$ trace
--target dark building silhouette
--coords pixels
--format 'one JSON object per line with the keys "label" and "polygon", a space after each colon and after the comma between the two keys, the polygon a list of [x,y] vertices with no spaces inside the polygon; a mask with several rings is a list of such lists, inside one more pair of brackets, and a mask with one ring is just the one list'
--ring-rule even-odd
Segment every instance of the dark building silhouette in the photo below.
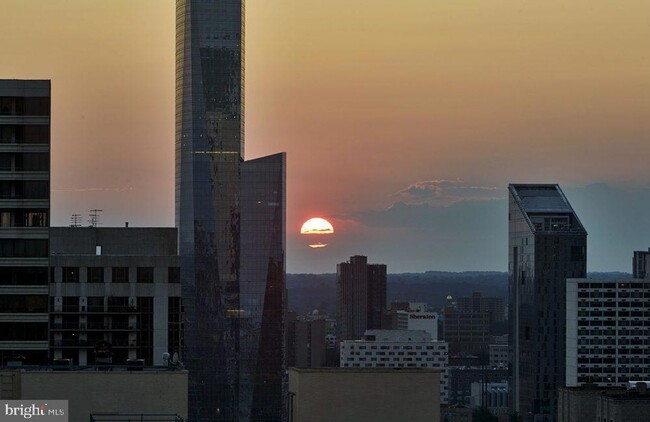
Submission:
{"label": "dark building silhouette", "polygon": [[558,390],[565,383],[565,361],[566,279],[586,277],[586,231],[558,185],[524,184],[509,185],[509,284],[511,333],[509,337],[512,353],[512,378],[511,391],[514,399],[510,401],[522,417],[528,418],[535,417],[537,421],[552,421],[556,420]]}
{"label": "dark building silhouette", "polygon": [[0,323],[0,366],[8,363],[37,365],[48,363],[48,281],[50,186],[50,80],[0,80],[0,313],[3,317]]}
{"label": "dark building silhouette", "polygon": [[366,256],[352,256],[349,262],[337,264],[337,341],[361,339],[367,329],[381,329],[382,314],[386,307],[386,285],[387,275],[386,264],[368,264]]}
{"label": "dark building silhouette", "polygon": [[505,309],[504,298],[500,297],[485,297],[479,292],[473,292],[471,296],[458,297],[457,302],[457,307],[460,312],[484,312],[486,311],[490,313],[490,323],[505,321]]}
{"label": "dark building silhouette", "polygon": [[650,247],[647,251],[633,251],[633,278],[637,279],[641,279],[646,277],[647,271],[646,272],[647,264],[647,260],[650,255]]}
{"label": "dark building silhouette", "polygon": [[255,421],[283,420],[285,400],[285,354],[283,330],[285,307],[285,157],[283,153],[244,162],[244,10],[242,0],[177,0],[176,9],[176,222],[179,232],[179,253],[181,257],[181,280],[184,311],[184,348],[182,357],[189,372],[189,421],[222,420]]}

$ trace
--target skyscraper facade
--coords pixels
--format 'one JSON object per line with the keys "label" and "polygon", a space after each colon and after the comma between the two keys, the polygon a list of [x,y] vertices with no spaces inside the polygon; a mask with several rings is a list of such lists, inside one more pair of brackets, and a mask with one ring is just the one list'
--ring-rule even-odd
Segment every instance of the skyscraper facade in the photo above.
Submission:
{"label": "skyscraper facade", "polygon": [[517,184],[509,186],[509,284],[511,332],[509,339],[512,352],[512,406],[525,420],[554,421],[557,415],[557,400],[559,387],[563,386],[565,381],[566,321],[566,278],[582,278],[586,276],[586,231],[558,185]]}
{"label": "skyscraper facade", "polygon": [[337,265],[337,341],[361,339],[367,329],[380,329],[382,312],[386,309],[386,285],[387,273],[385,264],[368,264],[366,256],[352,256],[349,261]]}
{"label": "skyscraper facade", "polygon": [[50,80],[0,80],[0,318],[0,366],[15,361],[35,365],[48,363],[48,272],[50,189]]}
{"label": "skyscraper facade", "polygon": [[189,372],[190,421],[218,420],[273,421],[283,418],[284,392],[284,358],[283,331],[285,300],[284,274],[285,250],[285,155],[279,154],[244,162],[244,6],[242,0],[176,0],[176,223],[179,230],[179,253],[181,257],[181,279],[184,314],[184,348],[182,357]]}

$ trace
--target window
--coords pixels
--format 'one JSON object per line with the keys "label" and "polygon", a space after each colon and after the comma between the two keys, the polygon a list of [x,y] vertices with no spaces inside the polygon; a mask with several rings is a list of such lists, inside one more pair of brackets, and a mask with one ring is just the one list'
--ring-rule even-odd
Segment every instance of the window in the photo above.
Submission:
{"label": "window", "polygon": [[168,283],[172,283],[176,284],[180,283],[180,267],[169,267],[168,270]]}
{"label": "window", "polygon": [[115,283],[128,283],[129,281],[129,268],[127,267],[113,267],[112,270],[112,282]]}
{"label": "window", "polygon": [[62,280],[65,283],[79,283],[79,267],[63,267]]}
{"label": "window", "polygon": [[104,268],[102,267],[88,267],[87,270],[87,282],[90,283],[103,283],[104,281]]}
{"label": "window", "polygon": [[152,267],[138,267],[137,270],[137,282],[140,283],[153,283],[154,281],[154,268]]}

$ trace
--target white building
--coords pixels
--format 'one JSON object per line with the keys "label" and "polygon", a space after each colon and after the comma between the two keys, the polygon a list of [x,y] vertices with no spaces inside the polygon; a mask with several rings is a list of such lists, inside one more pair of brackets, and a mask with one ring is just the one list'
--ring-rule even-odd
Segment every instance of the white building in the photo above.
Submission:
{"label": "white building", "polygon": [[409,311],[397,311],[397,329],[402,330],[423,330],[429,333],[434,341],[438,339],[438,314],[435,312],[428,312],[426,303],[421,303],[409,302]]}
{"label": "white building", "polygon": [[341,342],[340,349],[340,368],[441,368],[441,403],[448,403],[449,382],[448,367],[448,344],[442,341],[432,340],[432,336],[428,332],[421,330],[366,330],[363,340],[349,340]]}
{"label": "white building", "polygon": [[494,368],[508,368],[509,352],[509,348],[508,344],[489,344],[489,365]]}
{"label": "white building", "polygon": [[590,381],[599,386],[625,386],[628,381],[647,380],[650,375],[650,279],[607,280],[567,279],[566,290],[566,383],[567,387],[580,386]]}

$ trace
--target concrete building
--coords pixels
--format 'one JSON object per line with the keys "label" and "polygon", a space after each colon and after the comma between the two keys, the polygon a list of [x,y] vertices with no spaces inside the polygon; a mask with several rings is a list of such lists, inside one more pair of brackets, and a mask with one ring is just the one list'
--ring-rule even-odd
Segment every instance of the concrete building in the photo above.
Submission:
{"label": "concrete building", "polygon": [[650,279],[606,280],[568,279],[566,285],[566,386],[579,386],[589,382],[601,386],[625,386],[628,381],[638,381],[650,379],[650,310],[647,306],[650,299]]}
{"label": "concrete building", "polygon": [[418,303],[410,302],[408,310],[400,310],[396,311],[396,319],[397,325],[396,329],[401,330],[423,330],[430,334],[433,340],[438,340],[438,323],[439,321],[438,314],[427,310],[427,305],[424,303]]}
{"label": "concrete building", "polygon": [[646,383],[640,383],[629,388],[606,388],[593,385],[587,385],[580,387],[565,387],[559,389],[558,412],[558,422],[591,422],[595,421],[614,422],[646,422],[650,413],[650,394],[648,394]]}
{"label": "concrete building", "polygon": [[382,312],[386,309],[386,279],[387,275],[386,264],[368,264],[367,257],[363,256],[352,256],[349,261],[337,265],[337,341],[360,339],[367,329],[381,329]]}
{"label": "concrete building", "polygon": [[[188,379],[188,372],[147,368],[137,371],[128,371],[123,367],[115,367],[108,371],[58,371],[43,367],[35,370],[30,369],[0,370],[0,400],[68,400],[68,421],[73,422],[89,422],[91,414],[105,413],[128,414],[138,414],[130,420],[141,420],[139,415],[144,414],[143,420],[147,421],[146,414],[158,414],[157,420],[173,420],[172,416],[176,415],[187,421],[188,409],[187,393]],[[124,420],[114,416],[114,420]]]}
{"label": "concrete building", "polygon": [[558,185],[546,184],[511,184],[509,188],[509,250],[509,319],[511,326],[510,342],[512,354],[512,382],[510,386],[513,395],[512,406],[520,415],[540,421],[554,421],[557,415],[557,403],[558,389],[565,384],[566,348],[565,342],[566,292],[566,278],[581,278],[586,276],[586,245],[587,234],[582,224]]}
{"label": "concrete building", "polygon": [[48,269],[50,193],[50,80],[0,80],[0,366],[13,362],[22,362],[30,364],[46,364],[48,359],[48,316],[47,311]]}
{"label": "concrete building", "polygon": [[509,346],[506,344],[489,344],[489,363],[490,367],[504,368],[508,368],[509,360]]}
{"label": "concrete building", "polygon": [[341,368],[313,369],[303,369],[289,368],[288,422],[352,422],[365,421],[382,422],[407,421],[440,422],[440,371],[433,369],[345,369]]}
{"label": "concrete building", "polygon": [[[145,365],[163,365],[163,353],[181,352],[181,310],[180,259],[177,253],[177,232],[175,228],[132,228],[52,227],[50,231],[51,254],[50,307],[50,350],[53,359],[70,359],[74,365],[84,366],[104,362],[109,359],[116,364],[124,364],[127,359],[143,359]],[[104,355],[98,358],[98,345]]]}
{"label": "concrete building", "polygon": [[286,308],[285,279],[285,219],[286,197],[285,179],[286,157],[283,153],[245,161],[244,152],[244,2],[240,0],[177,0],[176,9],[176,222],[181,260],[181,282],[184,311],[184,340],[183,359],[189,371],[191,421],[213,420],[216,411],[225,420],[281,420],[284,416],[286,375],[283,337]]}
{"label": "concrete building", "polygon": [[446,342],[432,340],[431,335],[425,331],[395,330],[367,330],[362,340],[349,340],[341,342],[340,349],[340,368],[437,368],[441,370],[441,376],[440,397],[441,403],[448,403],[448,375],[447,371],[448,359],[448,346]]}
{"label": "concrete building", "polygon": [[473,292],[471,296],[457,297],[457,309],[462,312],[484,312],[486,311],[490,313],[490,323],[505,321],[505,309],[504,298],[500,297],[483,297],[480,292]]}

